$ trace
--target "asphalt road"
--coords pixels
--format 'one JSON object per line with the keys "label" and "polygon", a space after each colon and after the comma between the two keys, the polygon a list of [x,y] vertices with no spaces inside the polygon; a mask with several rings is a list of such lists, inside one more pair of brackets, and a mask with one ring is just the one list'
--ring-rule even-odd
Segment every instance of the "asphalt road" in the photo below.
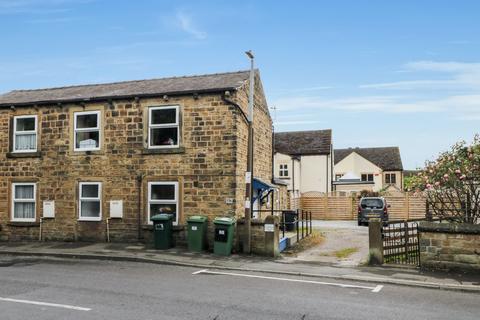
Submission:
{"label": "asphalt road", "polygon": [[[190,268],[137,263],[97,261],[55,260],[36,260],[11,264],[0,264],[0,320],[19,319],[83,319],[289,319],[480,319],[480,295],[476,294],[386,285],[382,288],[372,283],[359,283],[312,278],[286,277],[277,275],[234,272],[212,270],[206,271],[229,274],[193,273],[200,270]],[[353,287],[343,287],[339,285],[350,285]],[[321,282],[335,283],[330,285]],[[42,305],[48,303],[56,305]]]}

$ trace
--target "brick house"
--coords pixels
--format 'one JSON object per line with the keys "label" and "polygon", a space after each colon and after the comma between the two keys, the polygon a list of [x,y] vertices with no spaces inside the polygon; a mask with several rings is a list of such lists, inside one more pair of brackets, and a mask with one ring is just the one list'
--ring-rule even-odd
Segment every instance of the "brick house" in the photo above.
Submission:
{"label": "brick house", "polygon": [[[149,217],[159,212],[175,212],[175,236],[178,241],[184,240],[185,222],[188,216],[201,214],[209,217],[209,237],[212,242],[212,219],[217,216],[240,216],[244,214],[245,192],[245,176],[247,157],[247,125],[245,117],[248,105],[249,71],[228,73],[54,88],[35,90],[16,90],[0,96],[0,240],[18,240],[25,239],[105,241],[108,228],[111,241],[126,241],[149,240],[152,228]],[[272,181],[272,124],[258,71],[256,73],[254,131],[254,176],[265,181]]]}

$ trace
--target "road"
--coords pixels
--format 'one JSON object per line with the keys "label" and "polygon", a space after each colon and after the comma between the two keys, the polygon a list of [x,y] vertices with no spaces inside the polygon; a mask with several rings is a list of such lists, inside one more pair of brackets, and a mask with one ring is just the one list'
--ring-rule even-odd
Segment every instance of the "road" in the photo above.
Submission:
{"label": "road", "polygon": [[478,319],[480,312],[480,294],[455,292],[388,285],[380,286],[369,283],[283,276],[268,274],[213,270],[202,271],[193,268],[137,263],[77,260],[34,260],[25,262],[21,260],[14,264],[0,264],[0,320],[19,319],[117,319],[341,319]]}

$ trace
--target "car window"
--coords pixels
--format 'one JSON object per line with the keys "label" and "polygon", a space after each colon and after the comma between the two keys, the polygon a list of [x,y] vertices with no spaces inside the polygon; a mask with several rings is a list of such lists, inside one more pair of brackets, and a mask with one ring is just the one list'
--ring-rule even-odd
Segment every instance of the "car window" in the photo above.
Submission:
{"label": "car window", "polygon": [[372,208],[379,209],[383,208],[383,201],[380,199],[363,199],[361,203],[362,208]]}

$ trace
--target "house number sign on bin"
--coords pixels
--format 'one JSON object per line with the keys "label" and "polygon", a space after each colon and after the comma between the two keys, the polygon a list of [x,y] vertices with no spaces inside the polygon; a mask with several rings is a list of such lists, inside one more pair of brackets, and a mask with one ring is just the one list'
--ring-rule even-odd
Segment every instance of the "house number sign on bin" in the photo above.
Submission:
{"label": "house number sign on bin", "polygon": [[197,226],[192,226],[191,229],[193,231],[197,231],[198,227],[197,229]]}
{"label": "house number sign on bin", "polygon": [[155,227],[156,230],[164,230],[164,224],[162,223],[158,223],[160,224],[156,224]]}

